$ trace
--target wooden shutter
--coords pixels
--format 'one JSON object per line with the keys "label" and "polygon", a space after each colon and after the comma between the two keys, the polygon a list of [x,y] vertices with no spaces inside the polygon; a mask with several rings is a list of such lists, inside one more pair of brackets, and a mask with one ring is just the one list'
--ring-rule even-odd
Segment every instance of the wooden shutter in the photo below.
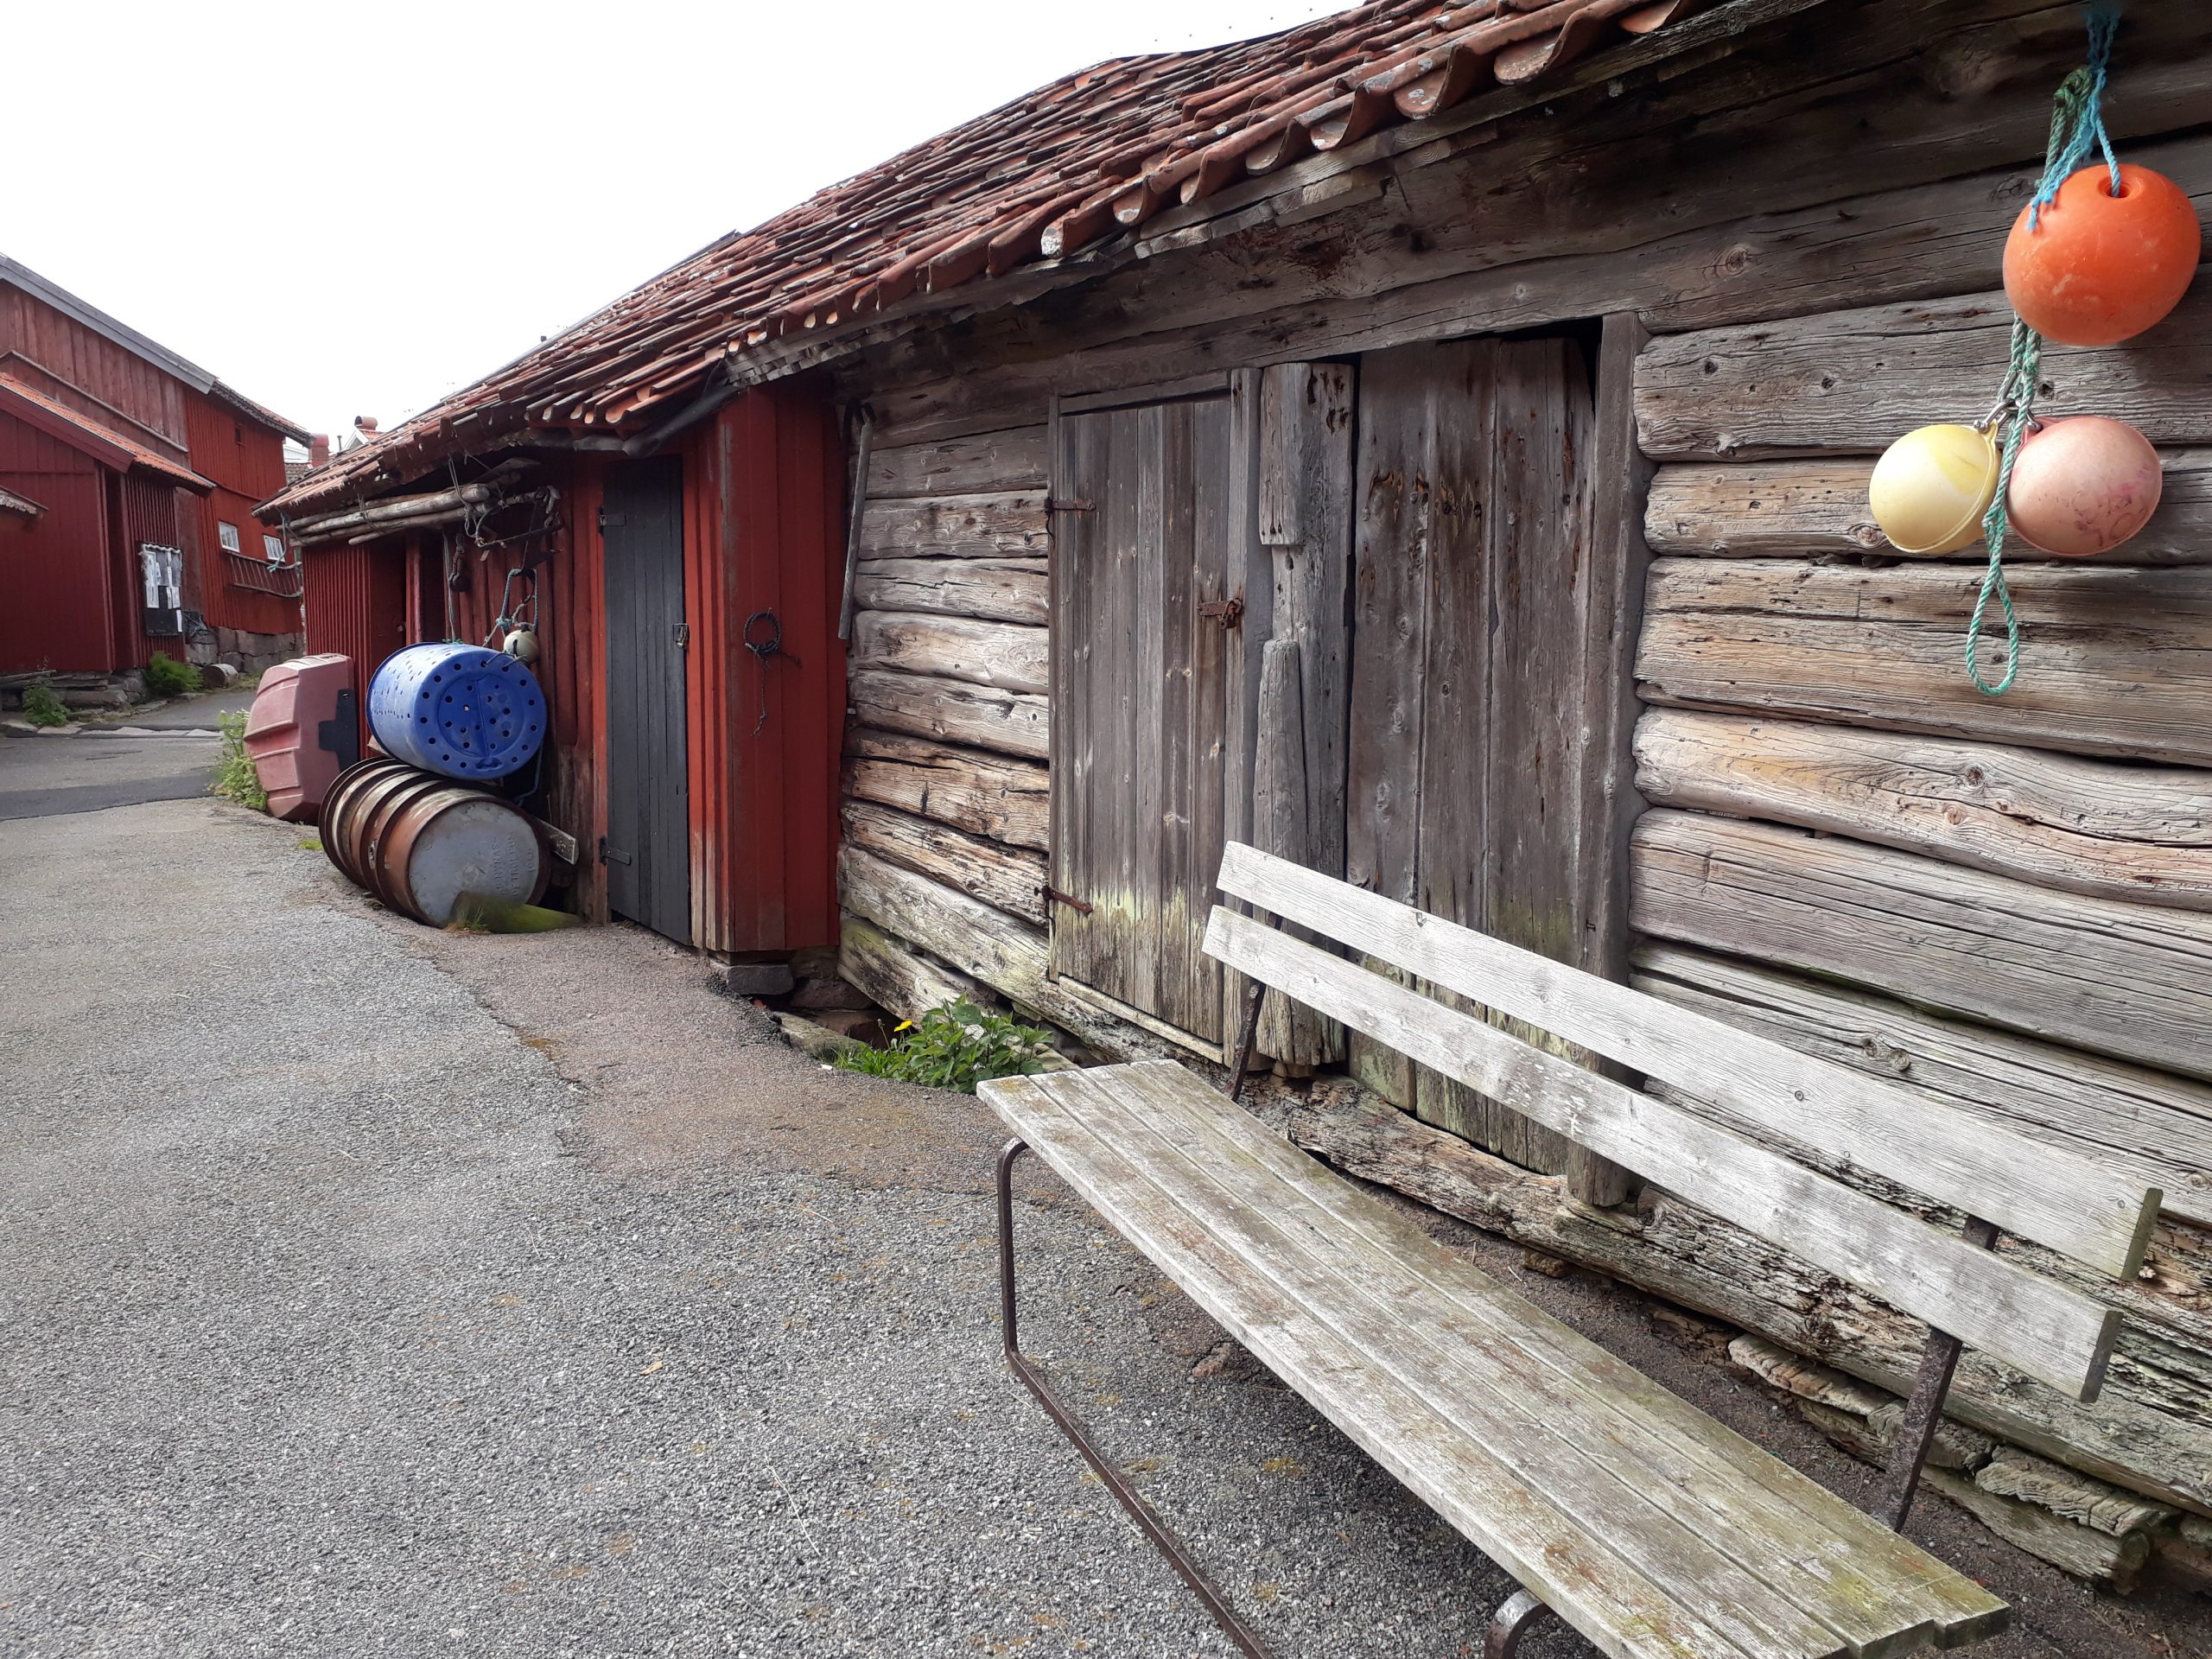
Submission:
{"label": "wooden shutter", "polygon": [[[1570,963],[1578,962],[1589,859],[1611,857],[1607,811],[1588,794],[1580,730],[1592,664],[1582,614],[1592,573],[1591,378],[1578,340],[1548,338],[1427,344],[1367,355],[1360,363],[1347,877],[1371,890]],[[1351,1052],[1355,1075],[1423,1117],[1530,1167],[1555,1172],[1568,1163],[1567,1142],[1465,1088],[1357,1038]]]}
{"label": "wooden shutter", "polygon": [[1058,416],[1054,475],[1052,887],[1071,900],[1052,903],[1051,967],[1057,977],[1117,1013],[1210,1054],[1223,1046],[1222,970],[1199,947],[1224,839],[1230,676],[1240,656],[1219,607],[1239,595],[1233,543],[1230,399],[1226,393]]}

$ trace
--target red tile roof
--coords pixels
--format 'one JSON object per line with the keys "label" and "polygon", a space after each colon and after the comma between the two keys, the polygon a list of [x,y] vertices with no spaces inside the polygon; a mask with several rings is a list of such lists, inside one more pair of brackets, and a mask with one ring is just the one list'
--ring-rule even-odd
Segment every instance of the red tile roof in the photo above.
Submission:
{"label": "red tile roof", "polygon": [[0,409],[118,472],[141,467],[203,495],[215,489],[213,482],[147,448],[128,435],[92,418],[11,377],[0,373]]}
{"label": "red tile roof", "polygon": [[1033,262],[1059,260],[1136,229],[1163,211],[1399,124],[1430,119],[1486,87],[1528,83],[1626,35],[1647,34],[1703,8],[1707,0],[1379,0],[1271,35],[1203,50],[1111,60],[1053,83],[823,192],[749,232],[725,237],[539,347],[279,494],[270,506],[291,512],[385,486],[494,434],[529,423],[633,433],[666,418],[715,366],[796,333],[849,331],[918,296],[1000,277]]}

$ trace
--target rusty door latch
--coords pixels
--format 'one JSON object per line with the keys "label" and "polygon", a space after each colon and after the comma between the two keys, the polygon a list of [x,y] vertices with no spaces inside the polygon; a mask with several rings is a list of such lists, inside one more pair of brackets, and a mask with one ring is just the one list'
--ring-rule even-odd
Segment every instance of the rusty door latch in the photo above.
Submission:
{"label": "rusty door latch", "polygon": [[1083,914],[1088,915],[1093,913],[1094,906],[1088,902],[1056,888],[1047,886],[1045,890],[1045,897],[1048,901],[1063,905]]}
{"label": "rusty door latch", "polygon": [[1244,604],[1241,593],[1224,600],[1202,602],[1197,606],[1198,617],[1217,622],[1225,632],[1240,628]]}

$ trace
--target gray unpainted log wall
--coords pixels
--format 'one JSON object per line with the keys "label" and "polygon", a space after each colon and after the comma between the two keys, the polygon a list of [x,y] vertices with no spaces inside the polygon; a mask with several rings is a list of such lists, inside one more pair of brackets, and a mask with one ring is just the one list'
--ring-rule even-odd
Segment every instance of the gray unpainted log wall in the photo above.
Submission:
{"label": "gray unpainted log wall", "polygon": [[[2145,421],[2168,463],[2166,501],[2145,535],[2106,561],[2017,563],[2028,652],[2020,686],[1996,702],[1967,686],[1960,663],[1974,559],[1898,560],[1866,521],[1864,480],[1874,454],[1908,423],[1978,414],[1992,392],[1996,252],[2040,160],[2050,87],[2080,54],[2078,8],[2012,0],[1885,6],[1836,0],[1682,76],[1604,87],[1500,122],[1486,142],[1345,167],[1338,211],[1135,258],[1040,306],[887,341],[835,371],[878,418],[864,516],[847,779],[847,976],[902,1013],[961,991],[994,993],[1115,1054],[1179,1052],[1050,981],[1044,892],[1051,699],[1031,684],[1048,653],[1050,397],[1627,313],[1652,332],[1630,377],[1643,450],[1618,470],[1650,486],[1617,558],[1654,557],[1644,612],[1620,607],[1622,663],[1634,662],[1637,782],[1660,808],[1636,836],[1615,900],[1639,929],[1634,973],[1646,988],[2161,1179],[2170,1211],[2138,1283],[2095,1286],[2127,1319],[2105,1399],[2085,1408],[1970,1357],[1954,1399],[1961,1419],[2098,1478],[2212,1516],[2212,1059],[2202,1015],[2212,927],[2212,281],[2161,329],[2113,353],[2053,354],[2048,406]],[[1660,1192],[1611,1221],[1565,1203],[1557,1183],[1491,1157],[1416,1158],[1406,1118],[1331,1116],[1325,1089],[1300,1134],[1345,1166],[1895,1389],[1917,1348],[1915,1327]],[[2196,133],[2212,22],[2178,2],[2133,7],[2108,111],[2125,149],[2212,201],[2212,138]]]}

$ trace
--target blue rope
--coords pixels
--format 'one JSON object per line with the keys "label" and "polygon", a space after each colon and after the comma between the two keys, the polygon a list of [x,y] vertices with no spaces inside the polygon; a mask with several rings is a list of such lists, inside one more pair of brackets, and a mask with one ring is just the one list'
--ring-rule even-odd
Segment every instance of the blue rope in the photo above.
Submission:
{"label": "blue rope", "polygon": [[2060,186],[2084,164],[2093,145],[2100,149],[2108,168],[2111,194],[2119,195],[2121,185],[2119,165],[2101,117],[2101,96],[2106,86],[2113,41],[2120,19],[2117,9],[2107,0],[2096,0],[2086,8],[2088,40],[2088,62],[2066,78],[2054,100],[2053,122],[2044,170],[2031,206],[2030,229],[2038,229],[2041,211],[2054,202]]}

